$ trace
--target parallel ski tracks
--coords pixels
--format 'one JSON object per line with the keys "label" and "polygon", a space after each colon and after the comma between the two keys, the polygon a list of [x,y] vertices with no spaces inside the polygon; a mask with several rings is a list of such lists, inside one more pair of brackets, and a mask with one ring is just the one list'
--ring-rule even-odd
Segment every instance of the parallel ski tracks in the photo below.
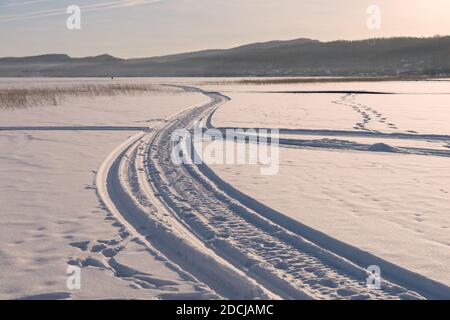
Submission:
{"label": "parallel ski tracks", "polygon": [[[206,119],[209,123],[211,113],[228,99],[220,94],[203,92],[212,100],[205,105],[184,111],[153,130],[144,133],[136,139],[131,141],[128,150],[117,154],[117,159],[111,163],[120,162],[120,187],[127,195],[126,206],[115,205],[128,212],[119,212],[127,220],[131,218],[138,222],[136,230],[182,268],[226,298],[340,299],[419,299],[423,297],[415,291],[385,280],[378,291],[367,287],[367,271],[344,258],[290,231],[230,196],[211,180],[199,164],[176,164],[171,161],[171,154],[176,142],[172,141],[172,133],[178,129],[192,129],[195,120]],[[111,197],[113,202],[123,202],[123,197]],[[184,87],[185,91],[199,89]]]}

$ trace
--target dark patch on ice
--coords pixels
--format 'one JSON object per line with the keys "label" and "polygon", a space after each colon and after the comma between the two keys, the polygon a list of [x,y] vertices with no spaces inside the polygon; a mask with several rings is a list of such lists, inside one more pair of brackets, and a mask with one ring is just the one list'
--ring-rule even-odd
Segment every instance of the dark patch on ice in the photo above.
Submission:
{"label": "dark patch on ice", "polygon": [[91,252],[99,252],[107,248],[108,247],[104,244],[97,244],[93,246],[92,245]]}
{"label": "dark patch on ice", "polygon": [[370,95],[392,95],[397,93],[389,92],[372,91],[358,90],[311,90],[295,91],[291,91],[287,90],[289,91],[251,91],[251,93],[273,93],[294,94],[354,94],[365,95],[363,94]]}
{"label": "dark patch on ice", "polygon": [[51,293],[40,294],[26,296],[16,299],[18,300],[63,300],[71,298],[71,294],[67,292],[53,292]]}
{"label": "dark patch on ice", "polygon": [[90,242],[91,241],[81,241],[79,242],[73,242],[69,244],[72,246],[78,248],[83,251],[86,251]]}
{"label": "dark patch on ice", "polygon": [[372,145],[371,145],[368,150],[370,151],[377,152],[397,152],[397,149],[387,144],[383,143],[376,143]]}

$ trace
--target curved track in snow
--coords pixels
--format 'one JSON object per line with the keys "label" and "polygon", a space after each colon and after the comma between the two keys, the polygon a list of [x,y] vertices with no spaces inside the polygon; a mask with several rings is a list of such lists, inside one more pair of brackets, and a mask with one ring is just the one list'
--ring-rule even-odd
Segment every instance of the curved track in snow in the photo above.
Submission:
{"label": "curved track in snow", "polygon": [[[431,298],[438,297],[436,292],[445,288],[434,288],[435,283],[421,282],[425,287],[411,284],[416,278],[410,274],[399,283],[383,279],[381,290],[368,289],[366,281],[368,276],[363,265],[351,261],[362,252],[328,237],[331,242],[329,246],[318,237],[304,237],[305,230],[289,227],[287,221],[254,200],[242,195],[222,181],[204,164],[176,164],[171,161],[171,155],[177,141],[172,141],[172,134],[179,129],[192,129],[196,120],[205,119],[210,126],[212,112],[229,99],[218,93],[201,91],[194,88],[182,87],[186,90],[200,91],[212,100],[207,104],[184,111],[169,119],[154,130],[140,133],[112,153],[100,170],[97,183],[102,200],[124,223],[129,229],[158,250],[174,263],[225,298],[343,299],[390,299]],[[363,259],[358,261],[371,262]]]}

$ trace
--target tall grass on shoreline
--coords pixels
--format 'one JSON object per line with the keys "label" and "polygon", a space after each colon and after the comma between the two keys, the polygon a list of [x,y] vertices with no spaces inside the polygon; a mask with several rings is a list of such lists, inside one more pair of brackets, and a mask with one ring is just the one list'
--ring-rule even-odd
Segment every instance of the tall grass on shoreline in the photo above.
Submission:
{"label": "tall grass on shoreline", "polygon": [[14,110],[35,107],[52,106],[56,106],[62,103],[66,98],[73,97],[91,97],[114,96],[122,95],[135,96],[164,93],[177,94],[182,92],[175,88],[150,84],[130,84],[119,83],[115,84],[92,84],[69,86],[39,87],[15,88],[0,88],[0,110]]}

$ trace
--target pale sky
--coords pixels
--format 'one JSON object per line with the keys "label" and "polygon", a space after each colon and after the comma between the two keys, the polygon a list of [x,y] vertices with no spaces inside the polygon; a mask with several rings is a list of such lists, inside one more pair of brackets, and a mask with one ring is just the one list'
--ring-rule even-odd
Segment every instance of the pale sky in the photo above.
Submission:
{"label": "pale sky", "polygon": [[[226,48],[253,42],[302,38],[311,38],[325,41],[339,39],[358,39],[376,37],[450,35],[450,0],[262,0],[0,0],[0,56],[23,56],[50,53],[66,53],[75,57],[95,55],[106,53],[125,58],[134,57],[143,57],[214,48]],[[67,30],[66,25],[68,5],[77,5],[82,8],[81,30]],[[377,30],[367,29],[367,8],[374,4],[381,8],[381,28]]]}

